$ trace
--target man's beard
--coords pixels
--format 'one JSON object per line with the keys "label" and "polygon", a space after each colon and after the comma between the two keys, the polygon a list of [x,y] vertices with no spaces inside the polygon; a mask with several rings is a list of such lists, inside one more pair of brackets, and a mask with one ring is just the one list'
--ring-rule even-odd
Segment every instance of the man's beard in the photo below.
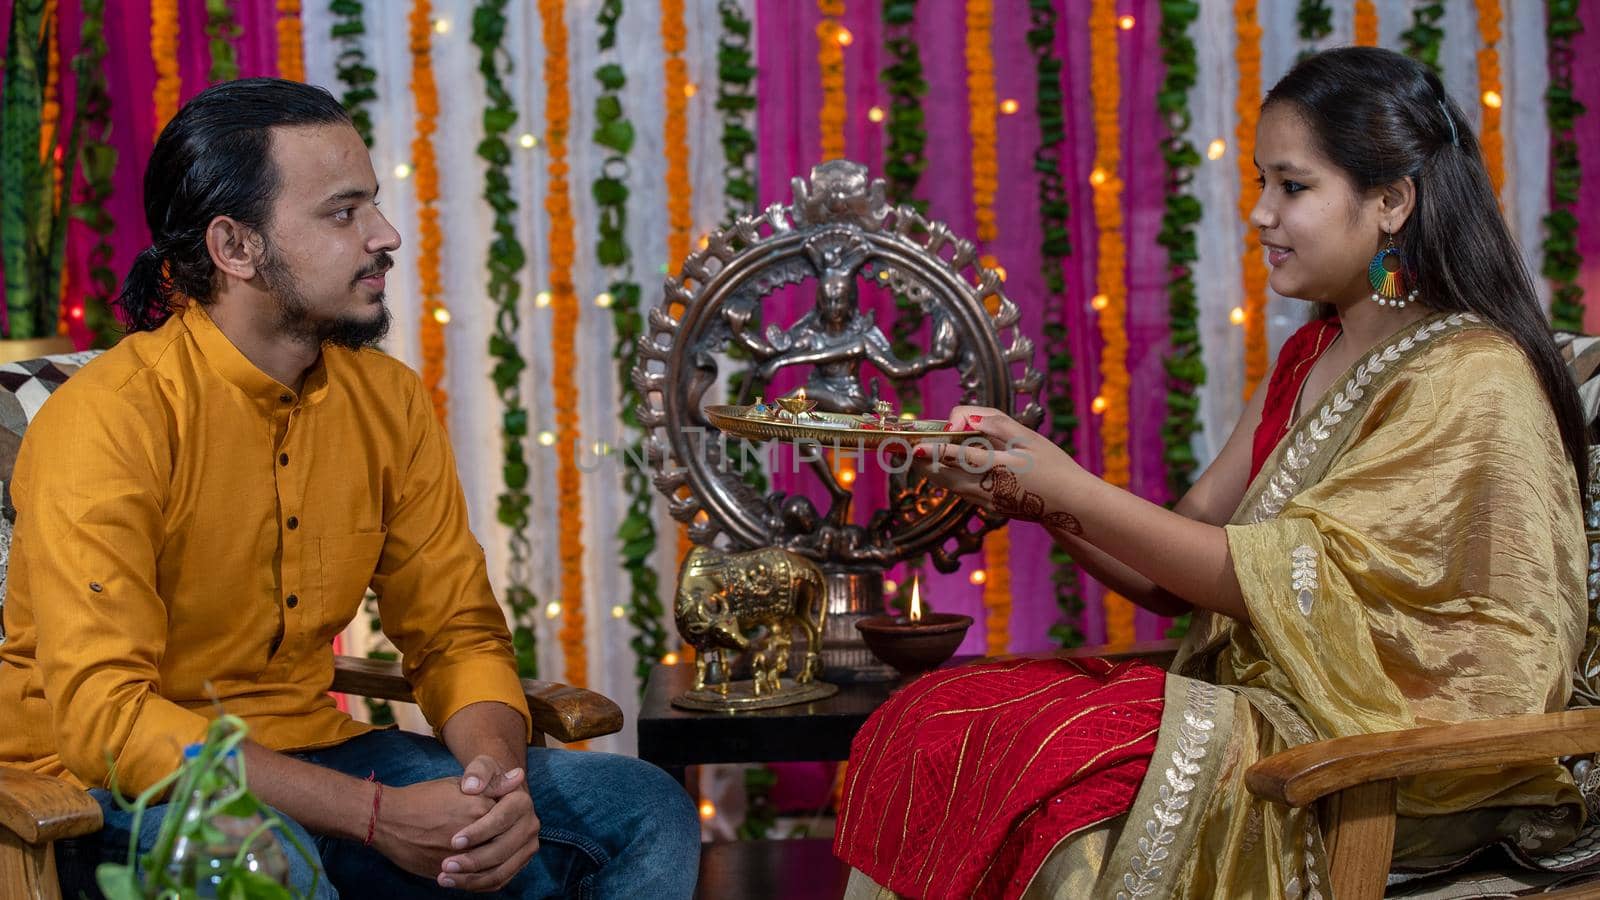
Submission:
{"label": "man's beard", "polygon": [[[287,265],[269,245],[257,269],[268,292],[276,301],[278,325],[283,333],[317,346],[328,344],[353,350],[375,346],[386,335],[392,318],[381,293],[375,298],[380,314],[369,320],[344,315],[331,320],[314,320],[310,314],[311,304]],[[392,268],[392,256],[382,251],[352,282]]]}

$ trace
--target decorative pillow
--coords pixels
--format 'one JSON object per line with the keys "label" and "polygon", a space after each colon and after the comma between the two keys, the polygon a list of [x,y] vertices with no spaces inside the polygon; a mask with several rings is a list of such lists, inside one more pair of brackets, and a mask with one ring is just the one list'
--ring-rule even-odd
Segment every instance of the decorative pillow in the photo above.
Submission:
{"label": "decorative pillow", "polygon": [[10,492],[10,481],[18,450],[27,426],[50,395],[74,373],[102,351],[90,350],[0,364],[0,515],[0,573],[0,642],[4,641],[3,607],[12,531],[15,515]]}

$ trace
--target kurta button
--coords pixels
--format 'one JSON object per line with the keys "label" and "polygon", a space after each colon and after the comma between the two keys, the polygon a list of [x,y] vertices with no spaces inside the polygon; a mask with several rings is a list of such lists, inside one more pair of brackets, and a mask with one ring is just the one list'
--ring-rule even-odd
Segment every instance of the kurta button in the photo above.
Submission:
{"label": "kurta button", "polygon": [[103,591],[103,587],[102,584],[96,581],[91,581],[88,586],[91,591],[98,593]]}
{"label": "kurta button", "polygon": [[289,456],[285,453],[281,453],[279,457],[279,463],[283,466],[287,466],[289,462]]}
{"label": "kurta button", "polygon": [[285,602],[287,607],[292,609],[296,607],[299,601],[297,595],[291,594],[287,596]]}
{"label": "kurta button", "polygon": [[291,530],[297,529],[298,525],[298,518],[291,516],[286,520],[287,527]]}

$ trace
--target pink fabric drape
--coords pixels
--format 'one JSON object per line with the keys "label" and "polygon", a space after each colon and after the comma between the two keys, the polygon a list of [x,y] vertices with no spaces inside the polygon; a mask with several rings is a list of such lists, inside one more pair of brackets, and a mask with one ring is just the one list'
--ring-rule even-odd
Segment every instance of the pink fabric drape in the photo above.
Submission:
{"label": "pink fabric drape", "polygon": [[[1037,187],[1032,155],[1037,142],[1033,56],[1026,43],[1027,16],[996,15],[993,39],[997,95],[1018,101],[1019,111],[996,122],[1001,181],[996,203],[1000,237],[990,251],[1008,272],[1007,292],[1023,309],[1025,332],[1037,338],[1044,326]],[[1058,52],[1066,62],[1067,134],[1064,164],[1070,195],[1074,255],[1067,261],[1067,326],[1076,363],[1071,386],[1084,423],[1077,434],[1078,460],[1098,472],[1100,443],[1089,407],[1098,385],[1098,332],[1088,302],[1094,291],[1095,234],[1087,179],[1094,157],[1092,111],[1088,98],[1088,0],[1065,0],[1057,32]],[[819,14],[811,4],[764,4],[757,15],[760,181],[762,204],[789,201],[791,177],[807,174],[820,157],[819,114],[821,95],[815,32]],[[975,237],[966,81],[964,16],[935,14],[928,4],[921,10],[915,29],[929,90],[925,99],[928,165],[917,194],[929,201],[929,213],[964,236]],[[1131,283],[1133,303],[1144,305],[1129,321],[1134,392],[1135,441],[1153,442],[1153,453],[1135,454],[1135,488],[1158,502],[1166,499],[1159,436],[1164,411],[1165,256],[1154,240],[1161,216],[1161,181],[1130,177],[1130,200],[1150,207],[1129,217],[1130,271],[1146,270]],[[866,114],[871,105],[888,106],[878,73],[884,63],[878,7],[854,3],[844,22],[855,39],[846,50],[847,155],[882,176],[883,132]],[[1124,120],[1140,123],[1125,131],[1124,156],[1140,171],[1159,173],[1161,127],[1152,106],[1162,69],[1155,47],[1156,2],[1139,0],[1134,12],[1147,20],[1121,40],[1125,74],[1135,82],[1124,89]],[[1058,620],[1048,562],[1049,538],[1036,527],[1012,528],[1012,650],[1029,651],[1049,646],[1048,627]],[[936,608],[982,617],[982,589],[969,583],[970,572],[985,562],[974,554],[951,576],[928,572],[925,595]],[[954,376],[940,372],[925,389],[926,413],[938,417],[961,399]],[[770,320],[787,326],[812,300],[808,284],[775,296],[768,308]],[[891,296],[863,285],[862,302],[886,329],[895,314]],[[779,452],[775,488],[821,496],[806,487],[810,477],[789,475],[786,454]],[[1092,641],[1104,636],[1098,589],[1089,585],[1084,625]],[[856,485],[859,498],[882,498],[884,478],[868,460]],[[961,653],[983,652],[982,627],[969,631]],[[1140,637],[1158,633],[1163,623],[1149,616],[1140,619]],[[780,392],[795,386],[792,377],[774,386]],[[1044,365],[1043,347],[1035,360]]]}
{"label": "pink fabric drape", "polygon": [[1579,250],[1583,257],[1580,281],[1585,290],[1585,332],[1600,333],[1600,68],[1591,63],[1600,53],[1600,2],[1579,3],[1579,14],[1584,31],[1574,39],[1573,89],[1576,97],[1588,111],[1576,120],[1575,128],[1582,179],[1575,213],[1579,220]]}

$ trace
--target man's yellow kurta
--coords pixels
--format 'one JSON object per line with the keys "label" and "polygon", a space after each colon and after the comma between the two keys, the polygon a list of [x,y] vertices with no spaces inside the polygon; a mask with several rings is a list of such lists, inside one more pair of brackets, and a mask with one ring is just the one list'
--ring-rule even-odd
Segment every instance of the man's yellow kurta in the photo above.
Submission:
{"label": "man's yellow kurta", "polygon": [[401,651],[420,706],[435,728],[470,702],[499,701],[527,715],[503,614],[491,593],[481,548],[472,537],[449,443],[414,372],[380,352],[326,348],[298,395],[261,372],[236,349],[197,304],[152,331],[134,334],[75,374],[43,407],[23,438],[11,491],[17,511],[0,663],[0,762],[105,787],[112,765],[122,791],[139,792],[177,767],[183,745],[202,738],[210,717],[225,711],[245,718],[254,740],[279,751],[334,744],[369,730],[339,710],[328,693],[333,673],[332,639],[357,615],[369,584],[377,594],[383,628]]}

